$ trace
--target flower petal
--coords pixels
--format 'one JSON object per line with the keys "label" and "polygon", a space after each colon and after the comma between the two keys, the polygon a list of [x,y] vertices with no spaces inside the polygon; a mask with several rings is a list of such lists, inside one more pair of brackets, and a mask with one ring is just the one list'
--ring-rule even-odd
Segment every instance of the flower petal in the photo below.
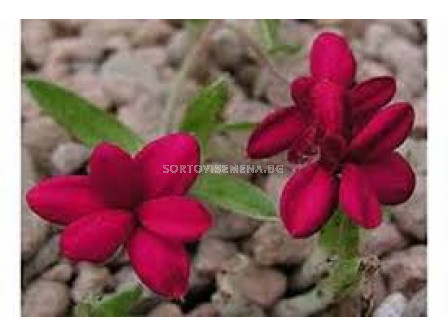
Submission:
{"label": "flower petal", "polygon": [[[145,200],[170,195],[182,195],[188,190],[195,180],[198,174],[194,170],[194,165],[200,165],[200,150],[196,138],[191,135],[184,133],[176,133],[164,136],[150,143],[141,150],[135,158],[141,179]],[[169,166],[173,166],[171,171]]]}
{"label": "flower petal", "polygon": [[299,77],[291,83],[290,88],[291,96],[295,103],[298,108],[306,115],[311,114],[312,110],[311,91],[316,81],[311,77]]}
{"label": "flower petal", "polygon": [[408,162],[399,154],[394,152],[381,160],[360,166],[370,182],[380,202],[387,205],[396,205],[404,202],[412,195],[416,182],[414,173]]}
{"label": "flower petal", "polygon": [[102,143],[95,147],[90,159],[89,166],[89,174],[93,185],[96,190],[103,195],[109,205],[114,208],[131,209],[139,200],[140,194],[138,189],[139,187],[132,157],[126,152],[114,145],[106,143]]}
{"label": "flower petal", "polygon": [[100,263],[109,259],[126,240],[132,230],[133,224],[133,219],[132,214],[119,210],[107,210],[85,216],[69,225],[63,232],[61,237],[60,244],[61,250],[66,257],[73,261],[86,261]]}
{"label": "flower petal", "polygon": [[359,119],[364,119],[366,115],[379,109],[386,105],[394,97],[396,90],[396,85],[394,77],[383,76],[381,77],[375,77],[356,85],[349,93],[351,107],[354,112],[354,118]]}
{"label": "flower petal", "polygon": [[354,57],[346,40],[342,37],[336,34],[327,32],[319,35],[315,40],[312,47],[311,56],[311,70],[314,77],[319,80],[327,79],[333,82],[344,86],[348,86],[352,83],[356,70],[356,63]]}
{"label": "flower petal", "polygon": [[142,204],[138,211],[139,218],[144,227],[150,231],[168,239],[183,242],[190,242],[198,240],[210,227],[212,223],[212,217],[206,208],[198,201],[189,197],[175,196],[169,196],[148,201]]}
{"label": "flower petal", "polygon": [[319,123],[328,134],[344,134],[345,130],[344,128],[346,120],[345,90],[340,86],[328,81],[322,81],[314,86],[311,94],[313,106],[313,111]]}
{"label": "flower petal", "polygon": [[127,247],[128,252],[131,264],[138,276],[145,285],[155,292],[161,295],[177,299],[182,298],[187,290],[188,285],[190,264],[188,256],[185,249],[181,243],[169,241],[157,235],[149,233],[143,229],[138,229],[132,236]]}
{"label": "flower petal", "polygon": [[333,175],[316,164],[312,164],[294,173],[285,186],[280,199],[280,211],[281,217],[289,233],[294,237],[299,238],[308,237],[320,229],[328,220],[334,212],[337,201],[337,189],[338,185],[337,181]]}
{"label": "flower petal", "polygon": [[288,107],[277,110],[270,114],[256,127],[249,140],[247,148],[248,157],[255,159],[268,157],[276,154],[290,147],[300,134],[305,126],[304,122],[300,115],[300,110],[295,107]]}
{"label": "flower petal", "polygon": [[107,208],[105,201],[93,188],[89,177],[85,176],[60,176],[43,180],[27,192],[26,199],[29,207],[41,217],[48,221],[59,224],[68,224],[84,216]]}
{"label": "flower petal", "polygon": [[372,161],[388,154],[400,145],[404,141],[411,131],[414,120],[414,112],[411,105],[404,103],[397,103],[387,107],[375,114],[368,124],[356,135],[350,144],[348,150],[350,158],[358,162],[363,162]]}
{"label": "flower petal", "polygon": [[360,168],[352,164],[347,164],[342,171],[341,183],[339,195],[340,206],[347,216],[357,224],[368,229],[374,228],[380,225],[381,221],[381,213],[380,204],[374,190]]}

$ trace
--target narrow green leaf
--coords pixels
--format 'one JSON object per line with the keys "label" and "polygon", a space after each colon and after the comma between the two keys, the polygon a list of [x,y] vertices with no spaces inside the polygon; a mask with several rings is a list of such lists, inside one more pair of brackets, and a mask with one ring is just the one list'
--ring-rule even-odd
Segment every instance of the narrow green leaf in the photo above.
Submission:
{"label": "narrow green leaf", "polygon": [[219,79],[210,85],[205,87],[190,101],[180,127],[181,131],[189,132],[195,134],[198,138],[201,145],[202,151],[205,151],[210,137],[217,126],[219,122],[219,115],[224,108],[229,98],[227,84],[224,79]]}
{"label": "narrow green leaf", "polygon": [[45,113],[49,115],[58,123],[64,127],[74,136],[89,146],[94,146],[98,143],[104,141],[111,142],[130,152],[134,152],[141,148],[143,141],[130,130],[105,111],[70,91],[57,85],[38,79],[27,79],[25,82],[26,86]]}
{"label": "narrow green leaf", "polygon": [[269,54],[274,56],[282,54],[283,55],[292,55],[297,53],[302,49],[302,45],[285,44],[281,44],[271,47],[268,51]]}
{"label": "narrow green leaf", "polygon": [[278,40],[279,38],[279,31],[281,20],[279,19],[261,19],[256,21],[258,26],[258,29],[261,41],[264,47],[268,50],[270,50],[279,44]]}
{"label": "narrow green leaf", "polygon": [[217,131],[246,131],[251,130],[257,125],[256,123],[246,122],[240,122],[236,123],[227,123],[219,124],[217,127]]}
{"label": "narrow green leaf", "polygon": [[134,286],[136,287],[129,288],[119,292],[104,296],[103,298],[96,302],[90,303],[82,303],[77,306],[76,311],[76,316],[99,317],[127,317],[131,316],[132,309],[142,298],[143,292],[140,286]]}
{"label": "narrow green leaf", "polygon": [[202,174],[191,191],[192,195],[211,204],[255,219],[264,220],[278,220],[274,203],[261,189],[248,182],[242,180],[228,175],[220,174]]}

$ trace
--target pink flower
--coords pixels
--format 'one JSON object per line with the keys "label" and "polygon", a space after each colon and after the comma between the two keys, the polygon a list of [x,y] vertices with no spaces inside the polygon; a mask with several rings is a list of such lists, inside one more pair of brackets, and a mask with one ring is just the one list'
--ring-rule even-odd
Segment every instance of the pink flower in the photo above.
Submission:
{"label": "pink flower", "polygon": [[42,181],[29,191],[26,197],[30,208],[43,218],[64,227],[60,242],[60,247],[63,254],[72,261],[88,261],[100,264],[113,256],[120,247],[125,246],[132,266],[143,283],[157,293],[174,298],[181,298],[187,290],[189,274],[189,258],[183,244],[199,239],[212,223],[212,217],[204,206],[198,201],[185,195],[197,176],[193,169],[180,173],[164,173],[163,165],[195,165],[200,163],[199,148],[194,136],[178,133],[165,136],[146,145],[134,158],[114,145],[106,143],[98,144],[90,157],[88,176],[64,176],[50,178]]}
{"label": "pink flower", "polygon": [[290,89],[294,105],[279,109],[266,117],[254,131],[249,140],[247,151],[250,158],[264,158],[288,150],[288,161],[302,165],[287,182],[280,201],[280,214],[288,231],[295,237],[306,237],[318,231],[331,217],[338,205],[352,221],[365,228],[375,228],[381,223],[381,205],[392,205],[402,203],[409,198],[415,188],[415,177],[411,168],[404,158],[394,150],[403,143],[412,130],[414,115],[412,107],[406,103],[395,103],[387,106],[397,89],[393,77],[376,77],[358,84],[354,83],[356,64],[352,53],[345,39],[333,33],[323,33],[315,39],[311,53],[311,76],[298,78],[292,82]]}

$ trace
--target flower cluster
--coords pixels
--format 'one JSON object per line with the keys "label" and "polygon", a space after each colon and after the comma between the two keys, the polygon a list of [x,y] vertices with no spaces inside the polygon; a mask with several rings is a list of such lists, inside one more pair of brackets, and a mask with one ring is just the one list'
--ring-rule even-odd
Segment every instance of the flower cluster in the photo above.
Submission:
{"label": "flower cluster", "polygon": [[60,241],[60,247],[63,254],[72,261],[86,261],[101,263],[112,257],[121,246],[125,246],[132,266],[143,283],[157,293],[174,298],[181,298],[187,291],[190,266],[188,255],[183,244],[199,239],[212,223],[212,218],[208,211],[200,202],[184,195],[198,176],[196,172],[163,174],[162,166],[167,165],[198,165],[200,161],[199,147],[195,138],[187,134],[178,133],[165,136],[149,144],[133,157],[114,145],[106,143],[99,144],[94,150],[89,161],[89,174],[85,176],[65,176],[53,177],[42,181],[29,191],[26,198],[30,208],[43,218],[51,222],[64,226]]}
{"label": "flower cluster", "polygon": [[356,63],[347,41],[339,35],[331,33],[323,33],[314,40],[310,57],[312,75],[298,78],[291,83],[290,90],[294,105],[277,110],[267,116],[254,131],[249,140],[247,151],[250,158],[265,158],[287,150],[288,161],[300,165],[284,188],[280,202],[280,213],[287,230],[295,237],[306,237],[318,231],[330,218],[338,206],[355,223],[365,228],[376,228],[381,222],[381,205],[392,205],[402,203],[410,197],[415,186],[415,176],[410,166],[401,155],[394,151],[410,134],[414,120],[414,111],[408,103],[395,103],[388,105],[396,91],[395,79],[391,77],[376,77],[360,83],[355,83]]}

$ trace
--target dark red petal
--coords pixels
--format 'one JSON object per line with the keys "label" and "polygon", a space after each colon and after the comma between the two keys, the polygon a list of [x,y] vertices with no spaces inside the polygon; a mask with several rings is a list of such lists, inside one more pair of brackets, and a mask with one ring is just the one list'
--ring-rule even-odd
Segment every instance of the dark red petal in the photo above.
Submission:
{"label": "dark red petal", "polygon": [[187,290],[188,286],[190,262],[186,251],[181,243],[170,241],[139,228],[132,236],[127,247],[128,252],[131,264],[138,276],[145,285],[158,294],[171,298],[179,299],[183,297]]}
{"label": "dark red petal", "polygon": [[177,196],[169,196],[148,201],[142,204],[138,211],[139,218],[144,227],[148,230],[168,239],[183,242],[190,242],[198,240],[210,227],[212,223],[212,218],[208,210],[198,201],[189,197]]}
{"label": "dark red petal", "polygon": [[343,134],[345,131],[346,115],[345,90],[340,86],[328,81],[323,81],[316,84],[313,88],[311,93],[313,106],[313,111],[319,123],[328,134]]}
{"label": "dark red petal", "polygon": [[300,135],[292,145],[289,150],[287,156],[288,161],[295,164],[304,164],[312,162],[317,158],[319,152],[318,151],[319,148],[316,141],[317,132],[315,126],[310,126],[304,128]]}
{"label": "dark red petal", "polygon": [[354,117],[359,118],[360,116],[370,112],[378,110],[388,103],[394,97],[396,90],[396,83],[393,77],[384,76],[380,77],[375,77],[365,81],[355,86],[349,93],[351,107],[354,112]]}
{"label": "dark red petal", "polygon": [[121,149],[114,145],[106,143],[102,143],[95,147],[90,159],[89,166],[89,174],[93,185],[96,190],[103,195],[109,205],[115,208],[130,209],[138,202],[140,194],[138,188],[139,187],[132,157]]}
{"label": "dark red petal", "polygon": [[68,224],[84,216],[103,209],[107,208],[105,201],[99,194],[95,192],[88,176],[60,176],[43,180],[27,192],[26,199],[30,208],[40,216],[48,221],[59,224]]}
{"label": "dark red petal", "polygon": [[316,81],[311,77],[299,77],[291,83],[290,88],[291,96],[298,108],[307,116],[310,114],[312,110],[311,91]]}
{"label": "dark red petal", "polygon": [[368,124],[356,135],[350,144],[349,149],[349,157],[359,162],[363,162],[372,161],[388,154],[402,144],[411,131],[414,120],[414,112],[411,105],[404,103],[397,103],[387,107],[375,114]]}
{"label": "dark red petal", "polygon": [[387,205],[396,205],[404,202],[412,195],[416,182],[414,173],[408,162],[399,154],[394,152],[381,160],[360,166],[370,182],[380,202]]}
{"label": "dark red petal", "polygon": [[312,47],[311,56],[311,70],[314,78],[320,80],[326,79],[344,86],[348,86],[352,83],[356,70],[356,62],[349,46],[346,40],[342,37],[336,34],[327,32],[319,35],[315,40]]}
{"label": "dark red petal", "polygon": [[299,238],[308,237],[320,229],[328,220],[334,212],[337,201],[337,193],[338,183],[336,179],[333,175],[316,164],[313,164],[295,172],[293,176],[288,181],[282,193],[280,203],[280,211],[281,217],[289,233],[294,237]]}
{"label": "dark red petal", "polygon": [[100,263],[109,259],[126,240],[131,232],[133,225],[133,219],[132,214],[119,210],[107,210],[88,215],[70,224],[63,232],[60,242],[60,248],[64,255],[69,259],[73,261],[86,261]]}
{"label": "dark red petal", "polygon": [[164,136],[150,143],[141,150],[135,158],[140,175],[142,186],[144,190],[145,199],[150,199],[158,197],[173,195],[182,195],[188,190],[195,180],[198,174],[194,171],[194,166],[200,164],[200,150],[196,138],[191,135],[183,133],[176,133]]}
{"label": "dark red petal", "polygon": [[352,221],[361,226],[368,229],[374,228],[380,225],[381,221],[381,211],[379,202],[375,192],[371,186],[367,178],[363,173],[360,168],[351,164],[347,164],[342,171],[341,184],[339,194],[339,199],[341,208]]}
{"label": "dark red petal", "polygon": [[276,154],[290,147],[294,141],[298,138],[305,125],[300,115],[301,111],[295,107],[288,107],[277,110],[271,113],[256,127],[249,140],[247,150],[248,156],[255,159],[268,157]]}

